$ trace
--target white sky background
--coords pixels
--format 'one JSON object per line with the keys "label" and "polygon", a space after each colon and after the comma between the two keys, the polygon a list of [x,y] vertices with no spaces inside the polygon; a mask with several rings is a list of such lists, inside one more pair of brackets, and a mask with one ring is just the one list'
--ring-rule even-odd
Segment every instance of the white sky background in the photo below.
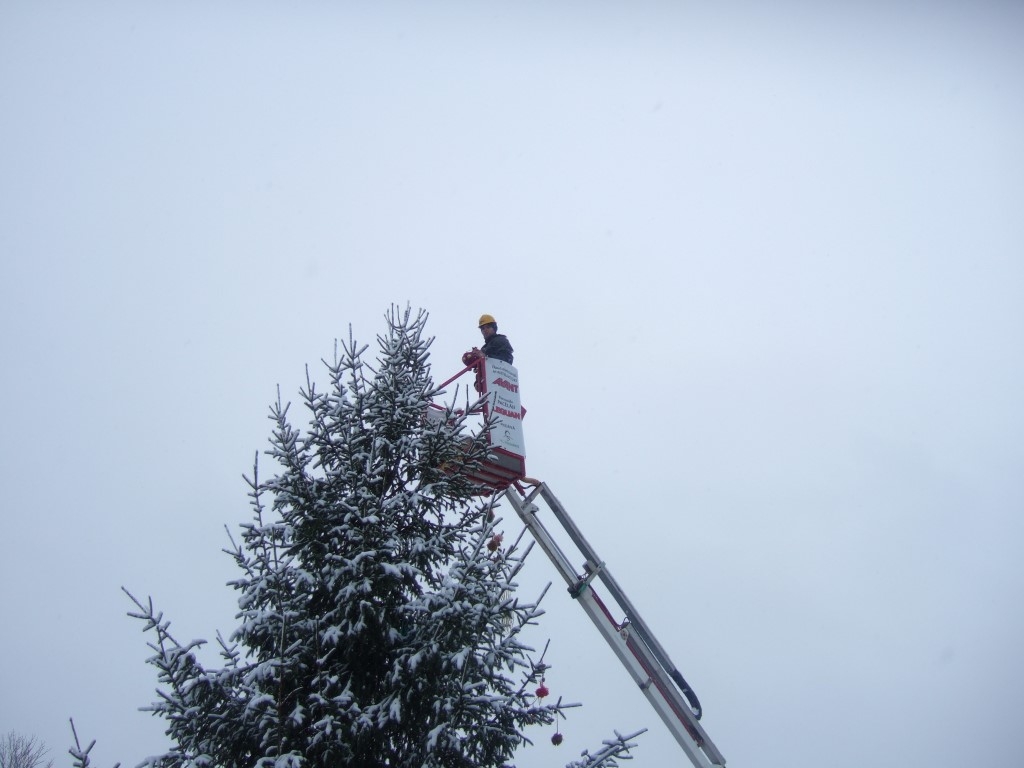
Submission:
{"label": "white sky background", "polygon": [[[529,473],[550,482],[704,702],[704,725],[733,767],[1018,764],[1017,724],[1024,709],[1024,446],[1024,216],[1024,6],[1013,3],[675,3],[7,2],[0,3],[0,401],[6,411],[0,441],[0,729],[36,733],[65,765],[72,716],[101,768],[163,750],[162,723],[136,710],[155,698],[147,647],[119,586],[154,597],[182,641],[234,629],[233,564],[220,550],[249,512],[243,480],[270,433],[266,413],[279,385],[288,400],[347,329],[372,342],[392,301],[429,309],[437,380],[455,371],[482,311],[494,314],[515,345],[525,404]],[[551,691],[587,705],[573,713],[557,751],[540,731],[519,767],[561,766],[612,732],[647,726],[634,765],[686,765],[686,759],[559,582],[546,601]],[[556,575],[538,551],[524,580],[529,592]]]}

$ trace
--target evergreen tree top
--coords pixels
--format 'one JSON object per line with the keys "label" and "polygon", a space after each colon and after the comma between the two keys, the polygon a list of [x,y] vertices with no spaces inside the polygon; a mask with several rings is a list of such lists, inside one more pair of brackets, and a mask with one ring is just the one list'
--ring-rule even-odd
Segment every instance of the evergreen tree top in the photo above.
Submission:
{"label": "evergreen tree top", "polygon": [[506,765],[533,726],[553,723],[567,705],[542,700],[544,658],[522,641],[521,630],[540,616],[539,602],[519,602],[515,577],[524,556],[517,544],[503,547],[494,531],[492,501],[474,496],[477,490],[460,470],[487,455],[486,429],[474,433],[451,403],[440,420],[424,418],[437,393],[430,375],[426,313],[391,308],[372,366],[351,333],[325,365],[330,383],[321,393],[310,376],[300,394],[309,419],[302,430],[290,421],[290,406],[278,400],[269,411],[274,425],[267,454],[277,467],[268,479],[260,480],[258,460],[249,483],[252,514],[230,551],[240,573],[229,585],[238,592],[238,625],[226,640],[218,635],[222,667],[206,668],[195,654],[201,641],[180,645],[152,604],[136,600],[136,615],[154,635],[152,664],[158,669],[160,699],[146,709],[165,719],[174,749],[146,762],[154,768],[285,766],[481,767]]}

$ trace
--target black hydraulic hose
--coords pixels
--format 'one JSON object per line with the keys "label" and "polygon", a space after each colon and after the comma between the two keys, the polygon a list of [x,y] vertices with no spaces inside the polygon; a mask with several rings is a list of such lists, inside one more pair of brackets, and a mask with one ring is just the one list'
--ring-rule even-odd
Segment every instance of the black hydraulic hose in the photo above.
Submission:
{"label": "black hydraulic hose", "polygon": [[702,714],[702,707],[695,693],[682,676],[677,670],[673,669],[669,674],[678,686],[689,703],[695,718],[700,721]]}
{"label": "black hydraulic hose", "polygon": [[658,643],[651,637],[642,621],[638,621],[633,626],[645,643],[655,656],[664,669],[669,671],[670,676],[680,689],[689,704],[695,719],[700,720],[702,716],[702,707],[696,694],[680,673],[672,664]]}

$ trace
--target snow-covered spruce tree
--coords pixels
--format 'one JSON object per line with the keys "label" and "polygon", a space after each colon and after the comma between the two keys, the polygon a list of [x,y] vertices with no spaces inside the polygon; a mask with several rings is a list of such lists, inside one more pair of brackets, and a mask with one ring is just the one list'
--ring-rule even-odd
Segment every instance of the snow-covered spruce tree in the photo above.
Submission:
{"label": "snow-covered spruce tree", "polygon": [[426,314],[391,308],[375,365],[363,361],[366,350],[350,338],[327,366],[331,384],[322,394],[310,380],[301,395],[311,417],[306,431],[295,429],[281,400],[270,410],[275,426],[269,453],[278,464],[276,476],[260,482],[256,469],[250,481],[254,518],[230,552],[243,574],[232,584],[239,593],[240,624],[227,641],[218,635],[224,667],[208,670],[195,655],[202,640],[180,645],[150,601],[136,601],[137,615],[155,635],[151,663],[159,669],[160,700],[147,709],[166,719],[174,749],[147,762],[154,768],[288,766],[484,767],[504,765],[525,740],[525,727],[553,722],[563,707],[535,697],[544,661],[520,641],[520,630],[540,614],[538,606],[514,600],[515,574],[522,561],[515,548],[495,547],[489,505],[475,501],[469,480],[451,468],[481,460],[487,449],[483,435],[471,435],[461,417],[450,408],[439,421],[423,418],[435,391],[428,364],[429,340],[423,337]]}

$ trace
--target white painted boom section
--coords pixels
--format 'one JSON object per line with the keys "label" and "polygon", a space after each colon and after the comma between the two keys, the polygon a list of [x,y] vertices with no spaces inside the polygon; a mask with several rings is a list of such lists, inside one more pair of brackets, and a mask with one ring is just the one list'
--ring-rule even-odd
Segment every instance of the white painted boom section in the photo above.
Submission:
{"label": "white painted boom section", "polygon": [[[725,759],[705,733],[698,719],[699,711],[695,713],[674,680],[686,684],[667,655],[591,547],[561,504],[543,482],[527,495],[521,495],[513,488],[508,488],[504,495],[567,583],[570,592],[594,623],[696,768],[711,768],[725,765]],[[579,574],[538,516],[539,508],[533,501],[539,496],[585,558],[583,575]],[[617,623],[590,584],[595,580],[600,580],[627,616],[623,622]]]}

